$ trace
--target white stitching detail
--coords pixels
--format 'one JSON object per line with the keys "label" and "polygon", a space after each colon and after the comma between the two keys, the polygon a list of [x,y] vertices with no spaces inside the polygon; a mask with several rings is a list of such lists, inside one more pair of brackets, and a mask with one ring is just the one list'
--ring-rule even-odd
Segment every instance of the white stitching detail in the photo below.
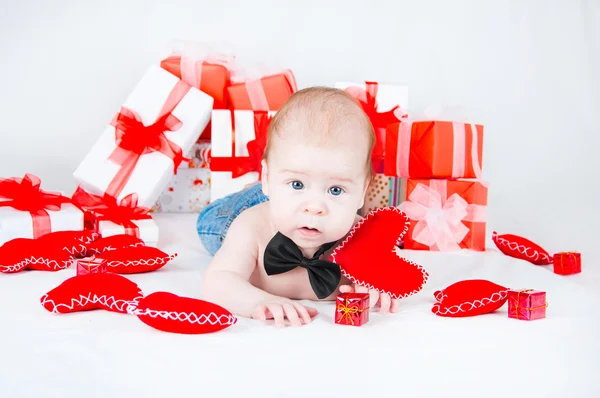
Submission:
{"label": "white stitching detail", "polygon": [[[478,299],[471,302],[465,302],[458,305],[454,305],[449,307],[442,307],[440,302],[435,303],[432,309],[436,315],[442,315],[448,315],[446,314],[454,315],[461,312],[466,312],[482,307],[486,305],[500,301],[507,298],[509,289],[495,292],[489,297],[484,298],[480,300]],[[444,298],[448,296],[444,296]]]}
{"label": "white stitching detail", "polygon": [[47,266],[49,270],[53,271],[60,270],[68,268],[71,264],[71,260],[62,261],[62,265],[58,261],[51,259],[31,256],[30,258],[26,258],[17,263],[10,265],[0,265],[0,272],[7,273],[11,273],[18,272],[26,268],[31,264],[43,264]]}
{"label": "white stitching detail", "polygon": [[165,264],[177,256],[177,254],[174,254],[167,257],[160,257],[152,259],[129,260],[127,261],[119,260],[115,260],[107,262],[107,267],[113,267],[126,266],[124,267],[133,266],[131,267],[140,266],[150,266],[161,265]]}
{"label": "white stitching detail", "polygon": [[94,248],[90,249],[90,252],[97,255],[103,254],[103,253],[120,249],[123,249],[133,247],[138,247],[145,246],[145,242],[138,242],[134,243],[117,247],[109,246],[111,245],[101,248],[103,250],[96,249]]}
{"label": "white stitching detail", "polygon": [[[132,305],[137,306],[138,299],[143,298],[142,294],[131,301],[117,299],[113,296],[105,295],[98,295],[92,292],[91,292],[86,295],[79,294],[79,298],[71,297],[70,300],[70,304],[62,303],[57,304],[54,300],[50,299],[48,294],[44,295],[41,300],[41,304],[45,307],[46,304],[50,304],[53,306],[50,311],[54,313],[59,313],[57,309],[63,307],[72,310],[77,307],[82,307],[86,305],[90,302],[94,304],[98,303],[104,306],[123,313],[127,312]],[[140,290],[139,294],[141,294]]]}
{"label": "white stitching detail", "polygon": [[195,313],[191,313],[171,311],[161,311],[149,309],[140,310],[136,309],[132,314],[139,316],[150,316],[151,318],[155,318],[159,317],[167,320],[171,320],[201,325],[208,323],[211,325],[217,325],[226,326],[235,324],[237,322],[237,318],[232,315],[218,315],[213,312],[197,315]]}

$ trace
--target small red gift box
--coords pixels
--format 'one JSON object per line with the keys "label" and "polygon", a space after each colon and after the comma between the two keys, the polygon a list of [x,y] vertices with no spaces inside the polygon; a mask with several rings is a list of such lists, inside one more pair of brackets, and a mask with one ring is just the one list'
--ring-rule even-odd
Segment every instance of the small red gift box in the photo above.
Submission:
{"label": "small red gift box", "polygon": [[546,292],[529,289],[525,289],[523,290],[510,290],[508,294],[508,317],[522,320],[535,320],[545,318],[547,305],[546,298]]}
{"label": "small red gift box", "polygon": [[416,121],[407,120],[387,125],[385,148],[386,160],[384,166],[384,173],[389,176],[396,176],[408,178],[480,178],[483,146],[483,126],[449,121]]}
{"label": "small red gift box", "polygon": [[470,180],[416,179],[407,179],[406,186],[406,192],[407,200],[398,207],[406,213],[410,220],[409,228],[404,237],[404,248],[411,250],[449,251],[457,251],[463,249],[485,251],[486,218],[488,191],[486,187],[479,182]]}
{"label": "small red gift box", "polygon": [[337,296],[336,301],[335,323],[347,325],[360,326],[368,322],[369,318],[369,293],[342,293]]}
{"label": "small red gift box", "polygon": [[561,275],[567,275],[576,274],[581,272],[581,257],[580,253],[572,252],[563,252],[553,255],[553,261],[554,273]]}
{"label": "small red gift box", "polygon": [[283,105],[297,90],[295,78],[291,70],[286,70],[281,73],[268,76],[239,83],[233,83],[227,89],[231,109],[240,110],[269,111],[278,111]]}
{"label": "small red gift box", "polygon": [[82,259],[76,261],[76,269],[77,275],[93,274],[102,273],[107,273],[107,261],[99,258],[91,257],[93,258]]}

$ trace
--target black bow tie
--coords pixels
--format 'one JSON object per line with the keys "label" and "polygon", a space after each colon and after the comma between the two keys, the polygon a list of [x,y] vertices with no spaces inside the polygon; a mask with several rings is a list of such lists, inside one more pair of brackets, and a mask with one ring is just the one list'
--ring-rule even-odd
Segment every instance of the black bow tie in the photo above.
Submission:
{"label": "black bow tie", "polygon": [[292,270],[299,266],[305,268],[308,272],[309,280],[312,288],[318,298],[323,299],[332,294],[336,289],[341,279],[341,273],[339,265],[325,260],[321,260],[318,258],[337,243],[335,242],[326,243],[319,248],[312,258],[309,259],[303,256],[302,252],[292,240],[278,232],[272,239],[267,246],[264,255],[264,262],[265,270],[268,275],[275,275],[284,273]]}

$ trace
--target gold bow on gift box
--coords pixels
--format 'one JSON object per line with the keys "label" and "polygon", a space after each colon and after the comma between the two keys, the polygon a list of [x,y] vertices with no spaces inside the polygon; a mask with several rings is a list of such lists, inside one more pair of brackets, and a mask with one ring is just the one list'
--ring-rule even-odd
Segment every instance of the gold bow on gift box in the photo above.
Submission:
{"label": "gold bow on gift box", "polygon": [[339,324],[342,320],[346,319],[345,323],[348,324],[349,322],[354,325],[353,319],[353,315],[364,312],[369,308],[360,309],[357,303],[353,304],[354,305],[349,305],[350,296],[346,296],[344,304],[337,304],[337,311],[342,313],[342,315],[338,321]]}

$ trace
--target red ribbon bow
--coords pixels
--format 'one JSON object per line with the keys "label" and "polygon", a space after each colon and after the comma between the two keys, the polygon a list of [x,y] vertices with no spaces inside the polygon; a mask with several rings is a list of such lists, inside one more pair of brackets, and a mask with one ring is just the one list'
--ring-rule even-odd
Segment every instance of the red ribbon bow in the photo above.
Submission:
{"label": "red ribbon bow", "polygon": [[84,209],[91,212],[95,217],[96,221],[106,220],[125,227],[125,233],[139,237],[139,228],[132,220],[151,219],[150,212],[150,208],[138,206],[138,195],[134,193],[126,196],[118,203],[115,197],[108,195],[100,196],[91,194],[78,187],[73,196],[73,201]]}
{"label": "red ribbon bow", "polygon": [[255,138],[246,144],[248,150],[249,156],[235,156],[235,125],[234,110],[231,111],[232,129],[232,157],[211,157],[210,167],[211,171],[232,171],[232,178],[237,178],[249,172],[259,172],[258,180],[260,181],[262,173],[262,168],[261,163],[267,141],[267,137],[268,127],[272,119],[269,115],[267,111],[254,111],[254,124]]}
{"label": "red ribbon bow", "polygon": [[4,201],[0,201],[0,207],[12,207],[17,210],[23,211],[27,211],[31,214],[33,229],[33,238],[37,238],[51,232],[51,222],[48,210],[55,211],[59,211],[64,203],[71,203],[70,199],[58,193],[44,191],[40,189],[41,181],[38,177],[27,173],[23,178],[0,179],[0,198],[9,199]]}
{"label": "red ribbon bow", "polygon": [[189,85],[179,81],[172,90],[161,112],[161,116],[153,123],[147,126],[143,124],[140,116],[133,110],[123,107],[110,124],[115,128],[115,142],[117,146],[108,158],[122,167],[113,179],[106,190],[107,195],[117,197],[125,186],[141,156],[153,152],[159,152],[172,159],[174,164],[174,174],[184,159],[182,149],[165,136],[165,131],[177,131],[183,123],[171,113],[174,108],[190,89]]}
{"label": "red ribbon bow", "polygon": [[385,112],[379,112],[376,98],[378,90],[378,82],[365,82],[366,89],[364,90],[356,86],[347,87],[346,92],[353,96],[359,103],[369,118],[375,131],[375,143],[371,157],[374,172],[378,173],[382,172],[385,155],[385,137],[387,125],[400,121],[394,112],[400,108],[398,104],[390,110]]}

